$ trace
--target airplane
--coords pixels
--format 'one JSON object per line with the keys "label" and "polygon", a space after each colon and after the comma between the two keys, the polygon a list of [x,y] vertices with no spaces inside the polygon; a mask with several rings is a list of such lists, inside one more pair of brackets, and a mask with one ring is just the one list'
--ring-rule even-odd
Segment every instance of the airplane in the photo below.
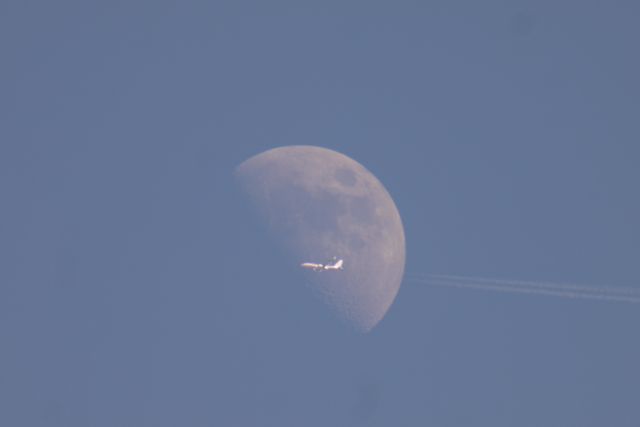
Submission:
{"label": "airplane", "polygon": [[333,257],[332,262],[326,264],[306,262],[301,264],[301,268],[312,269],[313,271],[334,270],[343,270],[343,266],[344,262],[343,259],[337,259],[337,257]]}

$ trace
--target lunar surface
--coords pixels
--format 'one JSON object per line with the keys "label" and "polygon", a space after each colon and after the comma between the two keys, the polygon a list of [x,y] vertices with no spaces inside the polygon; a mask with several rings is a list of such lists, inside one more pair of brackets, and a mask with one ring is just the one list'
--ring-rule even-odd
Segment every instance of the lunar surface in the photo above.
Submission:
{"label": "lunar surface", "polygon": [[385,315],[395,298],[401,283],[405,261],[405,238],[400,215],[390,195],[374,175],[351,158],[331,150],[312,146],[287,146],[266,151],[243,162],[236,168],[236,178],[264,220],[270,235],[284,250],[293,265],[308,262],[327,263],[335,256],[344,260],[344,270],[338,271],[304,272],[304,280],[327,305],[357,330],[364,332],[371,330]]}

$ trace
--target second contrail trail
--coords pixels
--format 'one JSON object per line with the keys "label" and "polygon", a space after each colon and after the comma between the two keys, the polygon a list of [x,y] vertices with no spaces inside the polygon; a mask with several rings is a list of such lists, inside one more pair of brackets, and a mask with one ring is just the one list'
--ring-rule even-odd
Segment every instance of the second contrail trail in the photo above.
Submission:
{"label": "second contrail trail", "polygon": [[471,277],[452,275],[417,275],[407,274],[407,280],[432,286],[474,289],[499,292],[533,294],[570,298],[588,299],[634,303],[640,303],[640,290],[631,288],[615,287],[593,287],[582,285],[512,280]]}

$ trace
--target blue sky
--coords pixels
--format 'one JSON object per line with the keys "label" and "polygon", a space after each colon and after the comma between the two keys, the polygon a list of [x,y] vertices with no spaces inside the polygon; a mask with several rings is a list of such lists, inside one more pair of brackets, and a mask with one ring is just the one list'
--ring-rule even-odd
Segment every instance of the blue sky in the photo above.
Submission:
{"label": "blue sky", "polygon": [[[15,426],[335,425],[340,426],[637,426],[640,421],[639,308],[635,305],[436,288],[405,281],[388,315],[371,334],[358,335],[327,322],[280,268],[272,249],[243,207],[232,181],[233,168],[248,157],[278,145],[315,144],[342,152],[363,164],[384,183],[402,213],[407,241],[407,273],[438,273],[639,287],[640,225],[638,119],[640,61],[637,52],[639,6],[632,1],[489,2],[113,2],[105,3],[4,1],[0,7],[0,411],[0,424]],[[256,261],[253,269],[242,265],[247,256]]]}

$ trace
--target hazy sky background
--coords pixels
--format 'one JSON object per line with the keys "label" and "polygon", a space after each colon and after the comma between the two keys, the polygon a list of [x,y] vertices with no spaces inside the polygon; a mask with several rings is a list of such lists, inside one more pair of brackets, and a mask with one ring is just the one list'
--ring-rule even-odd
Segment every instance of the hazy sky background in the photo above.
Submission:
{"label": "hazy sky background", "polygon": [[243,210],[232,184],[232,171],[242,160],[272,147],[295,144],[319,145],[339,151],[362,163],[385,184],[402,214],[407,240],[407,273],[437,273],[640,287],[639,117],[640,109],[639,3],[634,1],[302,2],[39,2],[3,0],[0,5],[0,423],[5,426],[581,426],[640,426],[640,305],[436,288],[405,281],[387,316],[371,334],[359,335],[326,321],[287,278],[257,226]]}

